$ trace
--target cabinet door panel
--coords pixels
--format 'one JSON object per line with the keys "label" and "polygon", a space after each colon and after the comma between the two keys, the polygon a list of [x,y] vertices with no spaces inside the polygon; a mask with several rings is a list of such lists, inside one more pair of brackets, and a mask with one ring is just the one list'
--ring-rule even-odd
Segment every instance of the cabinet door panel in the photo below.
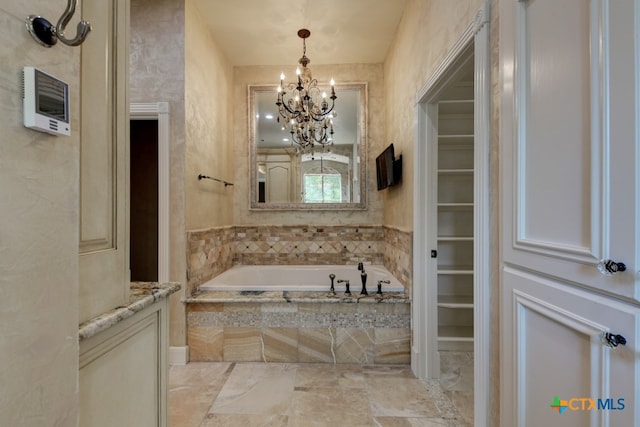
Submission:
{"label": "cabinet door panel", "polygon": [[516,178],[518,182],[516,225],[517,229],[516,244],[535,247],[542,251],[559,252],[566,256],[591,256],[595,250],[592,225],[599,219],[591,213],[594,203],[590,189],[596,179],[590,166],[592,156],[590,107],[593,95],[589,85],[594,71],[590,67],[589,42],[590,31],[589,4],[583,0],[565,0],[561,2],[537,1],[527,2],[518,21],[524,33],[518,41],[518,95],[518,134]]}
{"label": "cabinet door panel", "polygon": [[[503,425],[534,426],[550,425],[557,426],[610,426],[637,425],[635,403],[639,397],[633,380],[640,374],[636,360],[640,307],[616,301],[531,274],[507,268],[504,275],[503,312],[505,341],[513,343],[505,350],[504,370],[505,382],[512,381],[514,406],[504,407]],[[627,339],[627,345],[610,348],[604,345],[600,334],[604,331],[622,335]],[[567,403],[568,408],[561,414],[551,406],[556,396]],[[610,405],[605,409],[589,408],[590,402],[585,399],[601,400],[601,405]]]}
{"label": "cabinet door panel", "polygon": [[128,228],[127,208],[128,200],[128,101],[127,97],[128,77],[128,59],[129,5],[128,0],[114,0],[104,1],[92,0],[82,2],[82,17],[92,23],[92,31],[82,46],[81,80],[80,237],[79,247],[80,323],[128,302],[129,289]]}
{"label": "cabinet door panel", "polygon": [[[501,127],[502,233],[502,320],[501,351],[502,375],[501,422],[502,426],[575,425],[640,425],[635,404],[639,381],[636,343],[640,294],[639,277],[640,237],[638,231],[640,207],[639,185],[640,145],[638,133],[640,118],[640,36],[639,21],[640,0],[568,0],[560,2],[549,0],[500,0]],[[607,407],[599,411],[566,411],[563,415],[548,408],[556,395],[561,399],[579,398],[624,399],[626,410],[617,409],[617,401],[602,400]],[[628,345],[612,350],[602,346],[597,334],[604,329],[626,336]],[[626,271],[604,276],[596,267],[601,258],[626,263]]]}
{"label": "cabinet door panel", "polygon": [[[504,163],[504,258],[506,262],[584,285],[609,294],[640,300],[638,281],[638,194],[636,172],[640,150],[635,124],[638,119],[638,72],[632,33],[639,39],[633,23],[634,1],[570,0],[559,2],[543,0],[516,2],[504,1],[503,15],[514,20],[504,25],[514,39],[506,38],[502,53],[505,69],[503,98],[504,116],[501,138]],[[596,267],[600,259],[613,259],[627,264],[627,271],[611,276],[603,276]]]}

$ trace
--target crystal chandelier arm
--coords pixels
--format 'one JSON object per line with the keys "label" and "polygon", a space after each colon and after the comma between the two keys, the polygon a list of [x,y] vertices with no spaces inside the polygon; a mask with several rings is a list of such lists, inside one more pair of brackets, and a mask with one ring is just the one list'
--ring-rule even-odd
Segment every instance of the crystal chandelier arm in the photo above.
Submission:
{"label": "crystal chandelier arm", "polygon": [[330,108],[327,102],[327,104],[326,109],[321,109],[321,111],[317,113],[313,111],[310,112],[310,114],[315,121],[321,121],[327,117],[334,109],[335,105],[335,101],[333,98],[332,100]]}
{"label": "crystal chandelier arm", "polygon": [[[295,101],[295,98],[302,100],[304,96],[303,93],[296,88],[293,83],[289,83],[286,88],[292,91],[292,96],[285,101],[286,92],[282,86],[280,86],[277,99],[276,105],[279,107],[284,107],[287,113],[295,118],[307,112],[304,108],[300,109],[299,106],[300,104],[304,105],[305,104],[299,101]],[[289,120],[293,117],[289,117],[282,115],[283,111],[281,109],[280,112],[283,118]],[[297,102],[298,105],[293,105]]]}

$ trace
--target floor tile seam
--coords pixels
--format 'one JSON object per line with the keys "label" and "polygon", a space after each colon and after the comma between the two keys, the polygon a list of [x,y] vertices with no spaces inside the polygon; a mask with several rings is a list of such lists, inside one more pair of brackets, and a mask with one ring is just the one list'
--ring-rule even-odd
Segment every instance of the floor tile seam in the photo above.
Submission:
{"label": "floor tile seam", "polygon": [[213,414],[213,408],[217,399],[219,396],[223,388],[226,383],[226,379],[225,381],[218,391],[212,399],[209,406],[208,407],[203,420],[200,424],[204,423],[204,419],[205,421],[209,415],[209,414]]}
{"label": "floor tile seam", "polygon": [[419,381],[425,389],[429,397],[436,408],[442,419],[454,421],[460,420],[466,422],[464,418],[452,400],[446,394],[438,381],[432,380],[419,380]]}
{"label": "floor tile seam", "polygon": [[330,393],[338,391],[348,391],[352,392],[363,391],[367,391],[366,387],[357,387],[341,386],[338,385],[334,386],[295,386],[293,392],[315,392],[324,391]]}

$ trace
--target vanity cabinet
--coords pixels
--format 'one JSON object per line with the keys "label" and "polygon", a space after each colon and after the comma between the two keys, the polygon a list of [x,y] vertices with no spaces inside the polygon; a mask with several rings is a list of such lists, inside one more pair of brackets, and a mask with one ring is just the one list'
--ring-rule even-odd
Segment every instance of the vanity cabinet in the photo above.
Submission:
{"label": "vanity cabinet", "polygon": [[168,423],[167,417],[168,329],[168,299],[163,297],[143,310],[95,335],[80,341],[79,370],[79,427],[131,426],[166,427]]}
{"label": "vanity cabinet", "polygon": [[438,350],[473,351],[473,299],[474,267],[473,262],[474,230],[474,88],[471,71],[464,74],[444,92],[438,103],[437,152],[437,256],[438,318]]}

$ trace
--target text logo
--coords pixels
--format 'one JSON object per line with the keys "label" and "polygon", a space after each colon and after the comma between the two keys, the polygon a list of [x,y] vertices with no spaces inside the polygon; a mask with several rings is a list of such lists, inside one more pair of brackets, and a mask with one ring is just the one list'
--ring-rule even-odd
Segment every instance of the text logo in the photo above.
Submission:
{"label": "text logo", "polygon": [[562,414],[568,407],[568,402],[565,400],[560,400],[558,396],[554,396],[554,398],[553,402],[550,406],[552,409],[557,410],[559,414]]}
{"label": "text logo", "polygon": [[591,411],[595,410],[599,411],[608,410],[624,410],[625,406],[624,402],[624,398],[579,398],[575,397],[568,399],[561,399],[555,395],[552,402],[549,406],[560,414],[563,414],[566,410],[575,411]]}

